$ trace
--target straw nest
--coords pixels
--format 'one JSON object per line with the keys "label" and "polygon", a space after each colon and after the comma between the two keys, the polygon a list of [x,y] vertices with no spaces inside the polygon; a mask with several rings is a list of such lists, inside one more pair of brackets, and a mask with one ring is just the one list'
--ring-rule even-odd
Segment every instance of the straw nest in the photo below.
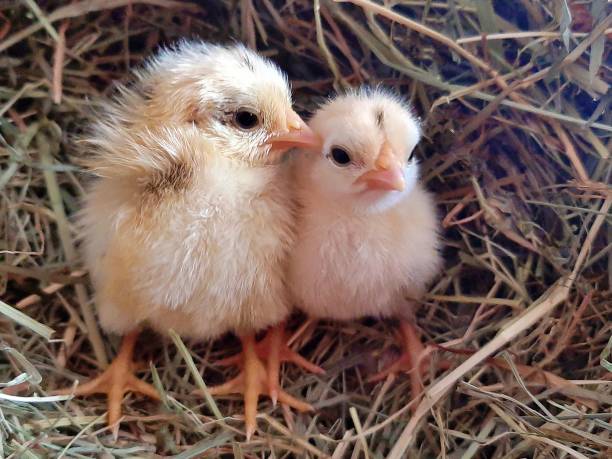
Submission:
{"label": "straw nest", "polygon": [[[494,0],[350,2],[287,0],[209,1],[199,5],[165,0],[8,1],[0,5],[0,287],[3,301],[0,305],[0,457],[288,457],[447,457],[452,458],[611,457],[611,365],[608,361],[612,314],[612,265],[610,124],[610,7],[605,0],[575,1]],[[301,327],[293,345],[328,371],[319,378],[288,365],[283,372],[283,388],[315,404],[315,414],[296,414],[261,400],[258,435],[248,444],[243,439],[240,398],[217,398],[215,410],[191,392],[200,385],[220,382],[233,372],[208,363],[238,350],[232,336],[215,343],[163,342],[151,334],[137,351],[148,365],[142,374],[163,392],[163,402],[157,404],[129,395],[125,402],[125,420],[116,436],[104,426],[104,399],[66,400],[47,398],[48,391],[95,372],[102,354],[114,355],[117,339],[92,340],[90,286],[79,264],[78,241],[71,219],[84,192],[73,145],[93,106],[160,44],[187,36],[219,41],[236,38],[270,56],[290,74],[299,110],[309,112],[326,95],[349,86],[382,83],[408,96],[425,122],[426,137],[418,149],[427,186],[437,194],[445,239],[445,269],[423,302],[418,317],[432,360],[451,360],[451,367],[428,382],[428,397],[410,406],[409,381],[405,374],[373,386],[364,379],[397,355],[393,324],[372,320],[345,324],[321,323]]]}

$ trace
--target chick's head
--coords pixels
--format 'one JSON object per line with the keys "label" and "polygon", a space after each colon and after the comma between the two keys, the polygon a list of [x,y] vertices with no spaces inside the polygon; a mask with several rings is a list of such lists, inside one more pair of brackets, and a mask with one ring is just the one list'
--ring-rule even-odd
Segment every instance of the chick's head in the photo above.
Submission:
{"label": "chick's head", "polygon": [[208,138],[215,141],[217,152],[256,165],[274,164],[284,152],[295,146],[310,146],[318,144],[318,139],[292,108],[290,88],[286,77],[274,63],[241,45],[226,46],[184,41],[170,49],[163,50],[137,73],[137,83],[133,89],[125,91],[121,109],[131,112],[125,117],[132,121],[137,120],[149,128],[183,123],[195,126]]}
{"label": "chick's head", "polygon": [[349,200],[352,206],[372,210],[389,208],[413,189],[418,177],[418,165],[411,155],[420,138],[420,126],[410,109],[398,97],[379,89],[375,90],[362,89],[333,99],[320,108],[309,123],[315,133],[321,137],[322,145],[321,154],[315,159],[311,172],[311,179],[319,191],[326,194],[328,198],[342,201]]}

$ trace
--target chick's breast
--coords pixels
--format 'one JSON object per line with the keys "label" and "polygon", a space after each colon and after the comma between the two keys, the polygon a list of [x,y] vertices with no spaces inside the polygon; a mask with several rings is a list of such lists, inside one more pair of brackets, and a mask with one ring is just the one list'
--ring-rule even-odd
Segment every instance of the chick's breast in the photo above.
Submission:
{"label": "chick's breast", "polygon": [[406,312],[404,297],[418,298],[437,271],[441,262],[438,250],[437,221],[431,196],[418,185],[399,205],[381,214],[369,215],[354,214],[350,208],[320,199],[308,189],[302,190],[299,199],[303,206],[298,225],[298,242],[291,256],[290,277],[290,288],[297,305],[308,314],[316,317],[335,319],[352,319],[365,316],[389,316]]}
{"label": "chick's breast", "polygon": [[182,335],[200,338],[212,338],[228,331],[256,330],[281,321],[289,312],[284,285],[287,253],[294,240],[291,199],[287,192],[287,171],[284,167],[249,168],[220,155],[206,154],[214,145],[200,142],[195,153],[202,161],[193,161],[194,151],[181,156],[181,149],[194,149],[187,132],[159,141],[167,148],[170,141],[179,160],[187,158],[185,174],[169,184],[161,180],[157,189],[144,190],[137,180],[119,178],[98,180],[89,194],[82,219],[85,229],[85,247],[86,261],[94,282],[102,326],[120,334],[145,323],[162,332],[172,328]]}

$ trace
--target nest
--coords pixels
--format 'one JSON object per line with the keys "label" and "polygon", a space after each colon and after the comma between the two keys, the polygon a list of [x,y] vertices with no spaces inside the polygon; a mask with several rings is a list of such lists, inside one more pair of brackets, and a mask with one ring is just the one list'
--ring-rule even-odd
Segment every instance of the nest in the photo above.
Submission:
{"label": "nest", "polygon": [[[0,294],[0,457],[320,457],[349,458],[451,457],[455,458],[608,457],[612,446],[610,419],[612,366],[609,362],[612,308],[611,162],[610,47],[612,16],[606,1],[533,0],[350,2],[287,0],[210,1],[197,4],[163,0],[94,0],[69,2],[6,1],[0,8]],[[376,320],[310,323],[298,329],[293,347],[328,370],[326,376],[311,376],[290,365],[283,370],[282,386],[315,405],[315,414],[296,414],[265,399],[260,402],[259,431],[249,443],[243,439],[240,398],[218,398],[209,404],[192,393],[197,387],[225,380],[233,371],[209,363],[236,352],[238,344],[231,335],[214,343],[184,343],[180,340],[143,339],[137,355],[149,364],[142,374],[162,392],[161,404],[128,395],[124,404],[125,421],[117,433],[106,428],[104,398],[66,400],[47,393],[71,380],[93,375],[104,357],[116,353],[116,338],[97,339],[89,282],[79,263],[78,240],[72,218],[84,190],[73,143],[96,101],[112,92],[114,83],[129,78],[129,70],[161,45],[184,36],[216,41],[239,39],[274,59],[291,77],[298,109],[312,112],[323,97],[349,86],[382,84],[404,94],[424,120],[426,137],[417,150],[427,186],[437,194],[445,241],[445,269],[423,301],[417,317],[432,361],[450,360],[450,368],[427,382],[427,397],[410,404],[409,379],[405,374],[374,385],[364,380],[397,354],[392,324]]]}

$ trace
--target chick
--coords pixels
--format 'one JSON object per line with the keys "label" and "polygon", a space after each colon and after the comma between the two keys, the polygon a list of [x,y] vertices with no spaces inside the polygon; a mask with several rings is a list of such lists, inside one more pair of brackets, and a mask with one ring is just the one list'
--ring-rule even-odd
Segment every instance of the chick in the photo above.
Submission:
{"label": "chick", "polygon": [[[291,253],[289,286],[297,306],[312,317],[343,320],[372,316],[400,318],[405,353],[400,362],[387,371],[414,368],[423,348],[413,325],[414,321],[412,302],[423,294],[428,284],[440,269],[438,222],[432,198],[418,181],[418,165],[411,155],[420,138],[420,126],[408,107],[397,97],[388,92],[362,89],[334,99],[322,106],[315,114],[309,125],[322,139],[322,150],[316,155],[303,155],[296,158],[297,199],[300,207],[297,227],[297,242]],[[413,397],[418,389],[419,373],[412,371]]]}
{"label": "chick", "polygon": [[[240,45],[226,47],[198,42],[181,42],[175,48],[164,50],[146,64],[130,86],[121,87],[115,100],[106,106],[92,130],[87,143],[93,151],[88,167],[97,176],[86,197],[81,220],[84,233],[85,262],[91,274],[101,324],[107,331],[126,336],[116,359],[99,377],[77,388],[75,394],[107,393],[109,425],[116,423],[121,414],[121,401],[125,391],[136,391],[157,399],[157,390],[133,376],[132,355],[140,327],[148,326],[162,333],[172,329],[184,337],[209,340],[232,330],[241,337],[244,350],[243,376],[247,434],[254,432],[258,394],[263,391],[264,366],[254,352],[254,332],[282,321],[291,312],[285,285],[288,251],[294,242],[293,199],[290,193],[288,163],[282,159],[289,148],[316,144],[317,138],[291,107],[291,97],[287,79],[273,63]],[[279,399],[301,410],[310,406],[281,391]]]}

